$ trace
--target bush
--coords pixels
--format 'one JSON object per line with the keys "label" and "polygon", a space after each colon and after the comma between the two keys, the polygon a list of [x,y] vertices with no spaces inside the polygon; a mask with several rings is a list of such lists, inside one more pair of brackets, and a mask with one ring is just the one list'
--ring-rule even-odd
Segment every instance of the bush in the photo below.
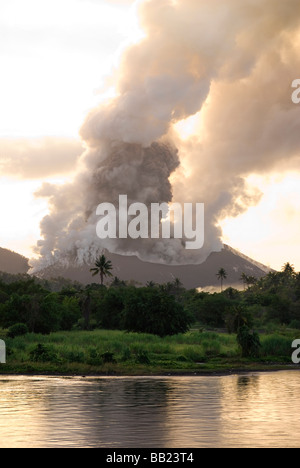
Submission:
{"label": "bush", "polygon": [[245,357],[258,357],[261,345],[260,341],[259,336],[256,332],[251,331],[248,327],[244,325],[239,329],[237,339],[238,343],[242,350],[242,356]]}
{"label": "bush", "polygon": [[63,358],[70,363],[84,363],[85,357],[84,353],[79,351],[67,351],[63,353]]}
{"label": "bush", "polygon": [[22,323],[18,323],[10,327],[8,331],[7,335],[9,338],[13,338],[26,335],[28,332],[29,334],[29,330],[27,326],[28,325],[26,325]]}
{"label": "bush", "polygon": [[30,353],[30,356],[33,362],[57,362],[57,358],[56,354],[51,351],[51,350],[42,344],[38,344]]}
{"label": "bush", "polygon": [[189,360],[186,356],[180,355],[176,358],[177,363],[178,362],[188,362]]}
{"label": "bush", "polygon": [[138,352],[136,356],[136,362],[140,364],[150,365],[150,360],[147,352],[142,350]]}
{"label": "bush", "polygon": [[293,319],[289,326],[290,328],[295,329],[300,329],[300,320],[295,319],[294,321]]}
{"label": "bush", "polygon": [[191,320],[190,315],[184,310],[183,306],[176,301],[175,297],[169,295],[165,292],[154,288],[142,288],[131,291],[126,300],[126,304],[124,314],[124,321],[125,329],[130,332],[147,333],[157,335],[161,337],[169,336],[187,332],[189,328]]}
{"label": "bush", "polygon": [[98,348],[90,348],[88,354],[89,354],[89,358],[87,359],[87,363],[90,365],[100,366],[103,362],[102,358],[97,349]]}
{"label": "bush", "polygon": [[231,306],[231,300],[222,295],[218,294],[212,294],[204,297],[202,301],[199,301],[198,306],[198,310],[194,311],[196,319],[202,324],[207,325],[211,327],[224,327],[225,323],[226,310]]}
{"label": "bush", "polygon": [[114,354],[110,352],[107,352],[103,354],[102,353],[101,357],[104,364],[107,363],[116,363],[116,360],[114,358]]}

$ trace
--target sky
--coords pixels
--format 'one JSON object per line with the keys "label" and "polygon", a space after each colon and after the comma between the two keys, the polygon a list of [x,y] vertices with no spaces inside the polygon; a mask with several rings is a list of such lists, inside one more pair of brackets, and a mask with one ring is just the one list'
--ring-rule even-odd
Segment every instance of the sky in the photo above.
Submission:
{"label": "sky", "polygon": [[61,183],[72,174],[77,159],[83,150],[79,130],[87,113],[101,99],[102,87],[111,74],[124,43],[135,39],[138,35],[136,20],[130,10],[132,1],[57,0],[2,0],[0,6],[0,48],[1,66],[0,89],[0,170],[1,176],[0,193],[1,197],[0,214],[2,221],[0,229],[0,245],[21,253],[29,257],[33,256],[32,247],[40,237],[39,224],[41,219],[47,212],[47,201],[35,198],[34,194],[43,182]]}
{"label": "sky", "polygon": [[[159,113],[161,122],[169,111],[168,93],[175,92],[177,101],[172,110],[174,126],[153,127],[153,135],[160,137],[167,132],[179,141],[181,165],[173,177],[175,198],[182,199],[183,193],[195,202],[198,193],[200,202],[207,202],[209,211],[217,212],[224,242],[266,265],[279,270],[288,260],[300,271],[300,178],[297,129],[300,107],[291,102],[292,80],[300,78],[296,55],[299,48],[299,35],[290,11],[271,11],[272,2],[263,0],[262,13],[238,11],[235,0],[229,0],[229,11],[213,10],[217,2],[187,0],[179,16],[184,24],[181,31],[178,19],[171,11],[177,3],[169,1],[170,8],[157,13],[156,0],[137,3],[146,5],[138,10],[133,1],[75,0],[2,0],[0,6],[0,184],[1,205],[0,245],[30,257],[34,256],[33,247],[41,237],[40,223],[49,211],[48,199],[37,195],[45,192],[45,187],[61,187],[68,196],[81,196],[74,191],[66,193],[66,184],[75,176],[80,158],[87,147],[94,147],[94,124],[101,114],[113,122],[113,111],[100,105],[115,96],[116,81],[119,94],[129,95],[132,87],[142,87],[142,77],[147,83],[147,73],[154,75],[151,91],[154,104],[162,103],[158,113],[157,107],[145,107],[145,115]],[[181,81],[164,82],[166,74],[181,74],[183,55],[192,72],[182,76]],[[186,27],[192,20],[192,12],[202,7],[203,24]],[[126,129],[126,138],[120,129],[120,139],[131,142],[130,130]],[[218,191],[229,204],[217,202],[215,195]],[[256,142],[255,121],[260,127],[261,138]],[[138,137],[143,144],[150,136],[143,131]],[[201,43],[201,54],[192,47],[193,41]],[[141,57],[141,51],[149,55],[150,66]],[[101,124],[100,133],[114,129],[113,125],[105,127]],[[131,116],[135,105],[131,102],[126,115]],[[120,110],[125,104],[119,97],[116,105]],[[191,89],[191,98],[183,93],[183,89]],[[275,51],[281,49],[279,64]],[[160,56],[158,37],[162,44]],[[199,105],[194,107],[194,96]],[[249,24],[254,30],[249,34]],[[137,97],[139,108],[142,101]],[[294,43],[295,51],[289,46]]]}

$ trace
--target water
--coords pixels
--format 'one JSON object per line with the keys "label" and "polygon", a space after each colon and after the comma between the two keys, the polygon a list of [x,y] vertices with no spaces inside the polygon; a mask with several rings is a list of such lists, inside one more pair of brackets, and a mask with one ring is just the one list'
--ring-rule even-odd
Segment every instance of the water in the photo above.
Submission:
{"label": "water", "polygon": [[48,448],[71,447],[144,448],[260,447],[300,447],[300,400],[299,395],[300,373],[296,371],[285,372],[213,377],[119,378],[67,378],[45,377],[0,377],[0,448]]}

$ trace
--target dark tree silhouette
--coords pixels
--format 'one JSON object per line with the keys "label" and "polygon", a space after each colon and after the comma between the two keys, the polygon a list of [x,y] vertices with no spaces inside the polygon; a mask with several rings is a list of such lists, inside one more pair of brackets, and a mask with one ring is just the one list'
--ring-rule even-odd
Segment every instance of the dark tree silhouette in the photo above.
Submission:
{"label": "dark tree silhouette", "polygon": [[288,262],[283,266],[282,271],[282,272],[288,276],[291,276],[295,274],[295,269],[294,265],[292,265]]}
{"label": "dark tree silhouette", "polygon": [[95,265],[95,267],[89,270],[91,271],[94,277],[95,276],[100,275],[101,285],[103,285],[104,281],[104,277],[111,277],[113,276],[111,272],[112,268],[113,270],[112,262],[106,258],[107,257],[103,254],[96,260]]}
{"label": "dark tree silhouette", "polygon": [[218,279],[221,281],[221,293],[223,290],[223,283],[224,281],[227,277],[227,273],[225,269],[223,268],[221,268],[217,274]]}

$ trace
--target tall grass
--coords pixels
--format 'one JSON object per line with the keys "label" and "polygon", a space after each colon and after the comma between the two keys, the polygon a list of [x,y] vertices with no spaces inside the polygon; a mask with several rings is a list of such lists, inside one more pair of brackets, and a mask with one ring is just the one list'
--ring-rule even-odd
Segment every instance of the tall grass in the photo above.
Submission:
{"label": "tall grass", "polygon": [[269,356],[287,357],[290,358],[292,353],[291,343],[292,344],[291,338],[283,336],[275,335],[273,336],[268,336],[263,338],[262,343],[261,351],[261,355],[266,357]]}
{"label": "tall grass", "polygon": [[47,336],[42,335],[30,334],[12,339],[6,339],[9,354],[17,361],[22,354],[22,360],[30,359],[30,353],[39,344],[47,346],[59,359],[71,362],[85,362],[89,360],[91,353],[95,356],[100,356],[107,352],[112,353],[119,362],[133,360],[138,356],[147,354],[154,361],[176,361],[181,356],[192,362],[199,362],[206,356],[218,356],[221,352],[225,355],[227,351],[231,353],[235,343],[233,337],[225,336],[214,333],[203,333],[193,332],[177,336],[162,338],[153,335],[129,333],[118,331],[97,330],[92,332],[63,332],[53,333]]}
{"label": "tall grass", "polygon": [[[1,336],[6,341],[8,357],[8,363],[14,364],[23,363],[31,364],[31,357],[39,345],[45,346],[55,364],[79,365],[101,366],[107,363],[107,359],[111,355],[111,370],[117,365],[122,366],[117,369],[129,369],[139,365],[151,365],[163,368],[187,369],[204,362],[208,362],[212,359],[233,358],[241,359],[240,352],[237,345],[236,336],[212,332],[203,332],[193,331],[186,334],[163,338],[154,335],[130,333],[119,331],[96,330],[92,332],[78,331],[53,333],[47,336],[30,334],[12,339]],[[283,336],[277,335],[261,336],[261,357],[291,357],[291,336]]]}

